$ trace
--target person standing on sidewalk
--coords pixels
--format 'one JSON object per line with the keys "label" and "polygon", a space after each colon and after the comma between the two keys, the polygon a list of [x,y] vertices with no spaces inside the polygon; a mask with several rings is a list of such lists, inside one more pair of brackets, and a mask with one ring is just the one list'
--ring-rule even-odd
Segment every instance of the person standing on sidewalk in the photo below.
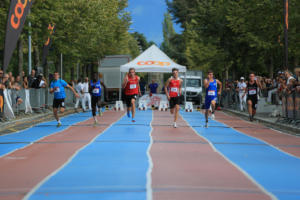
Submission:
{"label": "person standing on sidewalk", "polygon": [[[176,124],[178,117],[179,108],[181,91],[182,79],[179,78],[178,75],[179,70],[177,68],[173,68],[172,71],[172,77],[169,78],[165,84],[164,89],[165,87],[165,93],[169,101],[170,109],[170,113],[173,114],[174,114],[174,118],[173,127],[176,128],[177,128],[177,124]],[[169,91],[166,89],[169,88]]]}
{"label": "person standing on sidewalk", "polygon": [[125,90],[125,99],[127,107],[127,115],[130,119],[131,115],[131,111],[132,113],[132,122],[135,122],[135,110],[136,110],[135,106],[135,102],[137,98],[138,95],[142,96],[141,95],[141,93],[139,84],[140,78],[135,74],[135,70],[134,68],[130,68],[129,70],[129,74],[126,74],[124,78],[123,83],[122,85]]}
{"label": "person standing on sidewalk", "polygon": [[89,79],[90,78],[86,77],[84,83],[82,84],[83,96],[83,106],[84,106],[83,110],[86,110],[86,102],[88,102],[88,110],[91,110],[91,96],[89,92]]}
{"label": "person standing on sidewalk", "polygon": [[[204,81],[204,86],[206,90],[205,103],[205,117],[206,121],[205,126],[207,129],[208,125],[208,112],[211,106],[212,111],[211,115],[211,119],[214,120],[215,118],[214,111],[215,113],[216,104],[217,100],[217,96],[221,94],[222,88],[222,84],[219,80],[214,78],[214,75],[212,70],[208,70],[207,80],[206,78]],[[218,84],[219,86],[219,91],[218,88]]]}
{"label": "person standing on sidewalk", "polygon": [[246,96],[244,95],[246,92],[247,85],[246,84],[244,80],[244,77],[241,77],[240,80],[240,82],[238,82],[237,87],[238,92],[239,96],[240,108],[241,111],[244,111],[245,109],[244,105],[246,105]]}
{"label": "person standing on sidewalk", "polygon": [[247,102],[248,106],[249,120],[253,122],[254,116],[256,113],[257,106],[258,100],[258,92],[260,88],[261,90],[261,85],[259,79],[256,78],[254,73],[253,72],[249,74],[249,81],[247,85],[246,92],[243,96],[243,98],[246,94],[247,92]]}
{"label": "person standing on sidewalk", "polygon": [[79,105],[79,102],[81,102],[83,111],[85,111],[85,108],[83,98],[83,85],[81,79],[82,78],[79,78],[75,87],[76,92],[80,95],[80,96],[81,97],[76,99],[75,107],[76,113]]}
{"label": "person standing on sidewalk", "polygon": [[60,79],[60,76],[58,72],[55,72],[54,75],[54,79],[51,83],[50,88],[50,93],[54,93],[53,106],[53,112],[54,116],[57,121],[57,127],[59,127],[61,126],[61,122],[60,120],[57,112],[59,107],[60,107],[60,112],[63,113],[65,109],[65,105],[64,100],[66,96],[65,91],[65,89],[66,87],[72,90],[72,91],[76,97],[77,98],[79,98],[79,96],[73,88],[69,85],[64,80]]}

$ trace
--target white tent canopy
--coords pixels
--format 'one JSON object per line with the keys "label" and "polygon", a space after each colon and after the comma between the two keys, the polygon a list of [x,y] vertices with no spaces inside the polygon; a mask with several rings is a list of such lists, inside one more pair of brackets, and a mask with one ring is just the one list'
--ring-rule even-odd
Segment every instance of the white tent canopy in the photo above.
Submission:
{"label": "white tent canopy", "polygon": [[[137,72],[150,72],[167,73],[171,73],[173,68],[176,68],[181,72],[185,73],[185,78],[186,76],[186,67],[178,64],[173,61],[162,51],[155,45],[153,45],[147,49],[141,54],[133,60],[127,64],[121,65],[120,70],[120,79],[122,78],[121,73],[124,72],[128,72],[130,68],[135,68],[136,73]],[[185,91],[184,100],[186,103],[186,77],[184,83]],[[120,99],[121,97],[121,86],[120,84],[119,97]]]}
{"label": "white tent canopy", "polygon": [[173,67],[174,68],[178,68],[180,73],[181,72],[186,72],[186,67],[178,64],[173,61],[162,51],[155,45],[153,45],[150,47],[141,54],[136,58],[130,62],[126,64],[121,66],[120,69],[121,72],[127,72],[131,68],[135,68],[136,72],[154,72],[171,73]]}

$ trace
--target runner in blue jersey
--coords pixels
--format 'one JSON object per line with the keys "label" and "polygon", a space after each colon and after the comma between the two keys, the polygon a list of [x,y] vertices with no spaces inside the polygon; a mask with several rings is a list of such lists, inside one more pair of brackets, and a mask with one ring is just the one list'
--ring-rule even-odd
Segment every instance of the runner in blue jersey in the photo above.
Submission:
{"label": "runner in blue jersey", "polygon": [[77,94],[75,90],[63,80],[58,78],[60,78],[60,76],[58,72],[55,72],[54,75],[54,80],[51,82],[50,87],[50,93],[54,93],[53,106],[53,110],[54,116],[58,123],[57,125],[58,127],[61,126],[61,122],[58,115],[57,111],[60,106],[60,112],[63,113],[65,108],[65,105],[64,100],[66,96],[65,91],[65,87],[66,87],[72,90],[72,91],[77,98],[79,98],[79,94]]}
{"label": "runner in blue jersey", "polygon": [[89,91],[91,95],[92,114],[94,119],[94,124],[96,125],[98,122],[96,115],[96,110],[98,107],[99,116],[102,116],[101,105],[102,88],[101,85],[103,86],[105,92],[106,87],[102,81],[100,81],[101,74],[99,72],[99,79],[96,72],[91,82],[90,83]]}
{"label": "runner in blue jersey", "polygon": [[[214,79],[213,71],[209,70],[207,79],[204,80],[204,86],[206,90],[205,103],[205,114],[206,122],[205,127],[208,127],[208,111],[210,108],[211,106],[212,112],[211,119],[213,120],[215,119],[215,115],[214,115],[217,99],[218,95],[222,94],[221,93],[222,88],[222,84],[218,79]],[[219,86],[219,91],[218,88],[218,84]]]}

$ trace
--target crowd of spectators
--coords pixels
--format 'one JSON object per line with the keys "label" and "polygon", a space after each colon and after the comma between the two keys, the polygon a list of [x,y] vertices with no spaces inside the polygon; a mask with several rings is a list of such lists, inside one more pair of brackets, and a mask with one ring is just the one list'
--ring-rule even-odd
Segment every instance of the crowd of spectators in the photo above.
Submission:
{"label": "crowd of spectators", "polygon": [[23,101],[18,94],[18,92],[22,89],[36,88],[34,89],[44,88],[48,86],[47,82],[45,78],[42,73],[38,74],[36,74],[36,70],[33,69],[30,75],[26,76],[24,71],[23,70],[21,76],[19,75],[14,76],[12,72],[4,73],[3,70],[0,70],[0,89],[8,89],[13,90],[16,94],[17,98],[16,99],[16,104],[21,104]]}
{"label": "crowd of spectators", "polygon": [[[281,104],[281,99],[283,95],[287,95],[290,94],[294,92],[299,92],[300,94],[300,68],[295,68],[294,73],[292,73],[289,71],[279,71],[276,75],[276,77],[272,79],[267,77],[257,76],[257,78],[260,82],[262,87],[260,91],[260,97],[265,97],[268,104]],[[228,98],[230,99],[230,104],[238,103],[239,99],[238,94],[240,89],[239,86],[242,82],[244,80],[236,80],[234,81],[226,80],[224,89],[223,96],[232,95]],[[272,100],[272,96],[274,97],[275,95],[275,99],[273,98]],[[245,82],[247,85],[247,80]]]}

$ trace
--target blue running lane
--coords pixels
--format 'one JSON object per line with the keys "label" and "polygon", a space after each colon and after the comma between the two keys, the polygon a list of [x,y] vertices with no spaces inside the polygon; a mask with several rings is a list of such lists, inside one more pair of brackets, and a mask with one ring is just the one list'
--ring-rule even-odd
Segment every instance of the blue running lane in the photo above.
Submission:
{"label": "blue running lane", "polygon": [[12,152],[18,149],[26,147],[26,146],[43,138],[50,135],[64,130],[75,124],[86,120],[92,117],[90,113],[79,113],[77,114],[73,114],[66,117],[61,118],[62,126],[58,128],[56,127],[57,123],[57,121],[51,121],[38,124],[32,127],[25,130],[14,133],[1,136],[0,137],[0,157]]}
{"label": "blue running lane", "polygon": [[55,173],[45,179],[37,189],[33,191],[29,198],[33,200],[37,199],[74,200],[91,199],[104,200],[108,199],[121,200],[145,200],[147,191],[146,187],[147,181],[146,177],[149,166],[149,162],[147,154],[148,149],[151,142],[151,133],[152,129],[150,125],[152,118],[152,111],[141,111],[136,113],[136,123],[133,124],[129,118],[125,116],[115,123],[90,143],[79,151],[69,162]]}
{"label": "blue running lane", "polygon": [[267,191],[274,195],[277,198],[283,200],[300,200],[300,159],[290,155],[260,140],[237,131],[223,124],[216,121],[208,121],[211,127],[205,128],[202,127],[205,123],[204,115],[198,112],[189,113],[181,112],[181,114],[186,121],[191,125],[198,134],[210,142],[219,152],[233,163],[239,167],[251,177]]}

